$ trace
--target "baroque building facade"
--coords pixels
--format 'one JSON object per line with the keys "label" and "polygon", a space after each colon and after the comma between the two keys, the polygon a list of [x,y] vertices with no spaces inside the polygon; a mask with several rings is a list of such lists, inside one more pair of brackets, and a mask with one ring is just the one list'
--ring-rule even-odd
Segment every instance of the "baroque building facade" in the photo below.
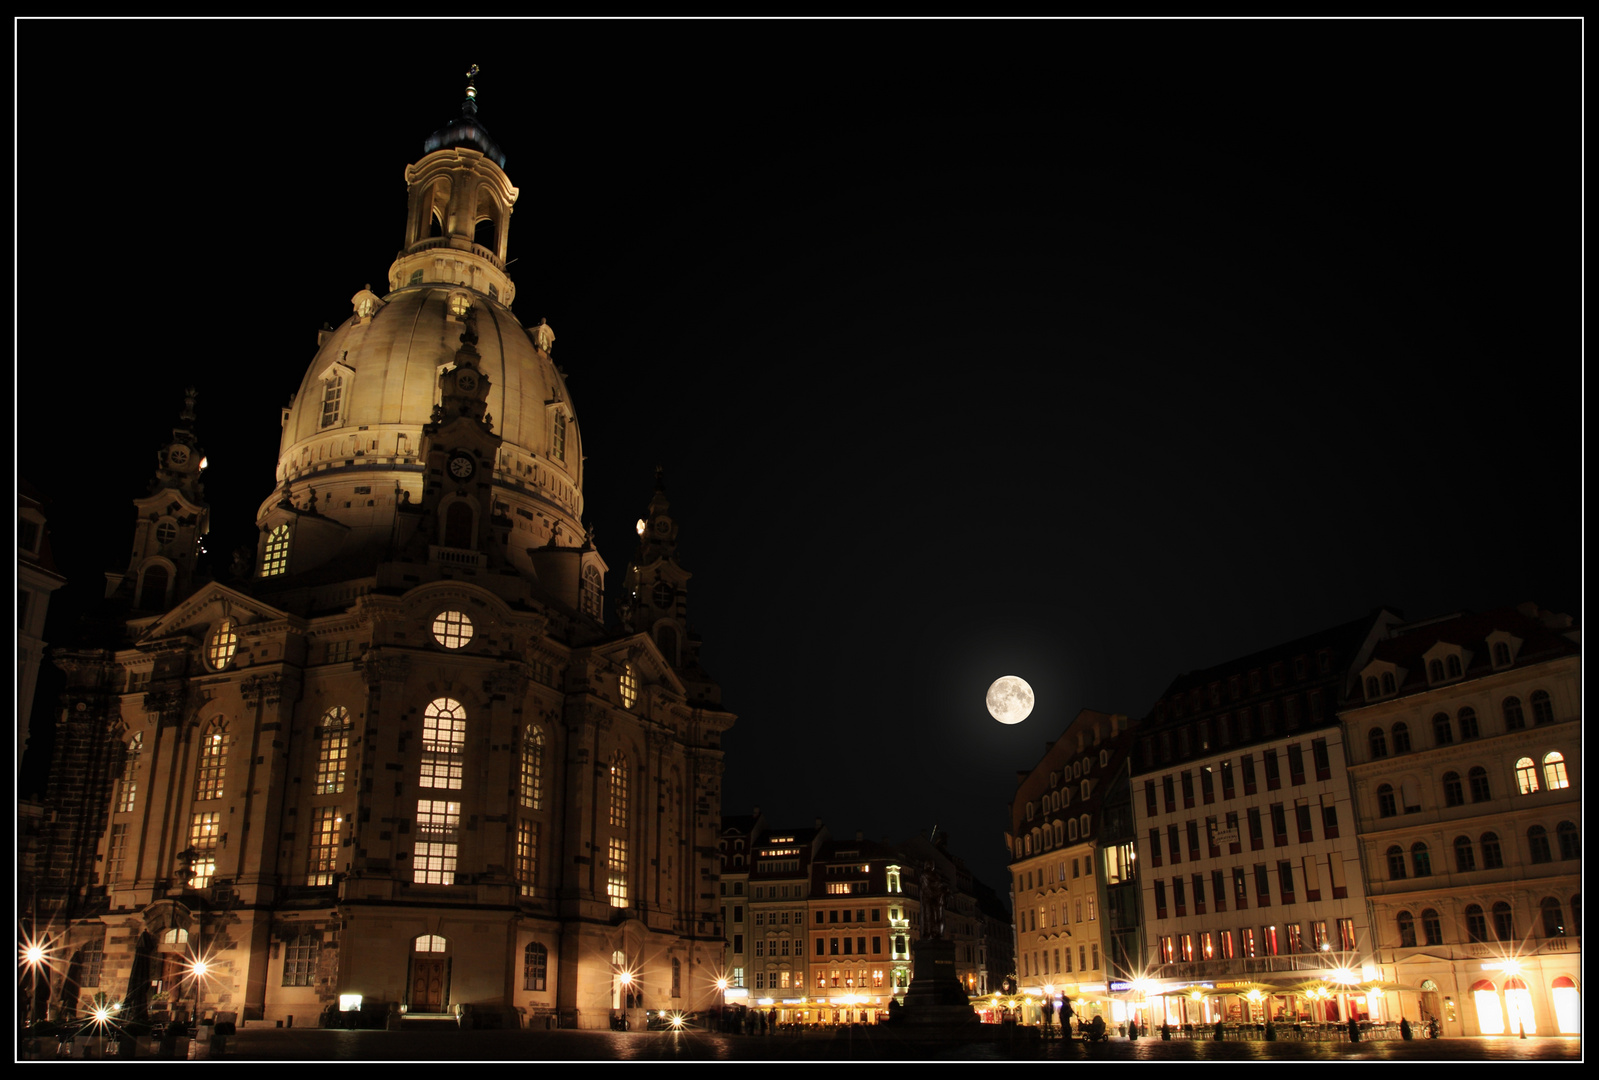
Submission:
{"label": "baroque building facade", "polygon": [[1580,631],[1568,617],[1524,605],[1483,613],[1451,615],[1398,628],[1376,647],[1342,716],[1348,735],[1356,814],[1378,958],[1407,1016],[1438,1021],[1445,1036],[1581,1033],[1581,744]]}
{"label": "baroque building facade", "polygon": [[96,991],[149,1015],[231,1012],[240,1019],[312,1023],[332,1009],[360,1009],[364,1019],[469,1010],[490,1023],[604,1027],[618,1010],[709,1008],[724,956],[716,886],[723,734],[734,721],[698,660],[675,521],[660,481],[638,524],[639,552],[627,571],[620,624],[604,619],[605,566],[583,521],[584,442],[547,324],[525,327],[510,310],[517,288],[506,271],[510,218],[518,196],[469,90],[460,118],[429,138],[409,169],[404,241],[382,293],[360,289],[343,324],[320,332],[317,352],[283,414],[275,487],[259,505],[257,550],[237,556],[232,580],[206,580],[197,556],[209,523],[194,393],[162,449],[149,493],[137,499],[131,561],[108,576],[107,604],[120,612],[121,637],[55,656],[66,673],[37,891],[64,959],[51,994],[57,1010],[71,1010]]}

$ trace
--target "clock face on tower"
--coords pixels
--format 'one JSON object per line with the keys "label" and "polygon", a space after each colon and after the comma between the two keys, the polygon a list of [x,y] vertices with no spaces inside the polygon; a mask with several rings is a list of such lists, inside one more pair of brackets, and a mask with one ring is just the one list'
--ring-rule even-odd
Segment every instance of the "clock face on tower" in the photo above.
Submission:
{"label": "clock face on tower", "polygon": [[190,451],[188,447],[182,444],[174,444],[168,448],[167,456],[168,464],[173,467],[181,467],[187,464],[190,458]]}
{"label": "clock face on tower", "polygon": [[458,454],[451,457],[448,464],[450,474],[460,480],[466,480],[472,477],[476,469],[476,464],[471,457],[464,454]]}
{"label": "clock face on tower", "polygon": [[476,376],[469,372],[461,372],[457,377],[456,384],[458,389],[463,392],[469,393],[476,389],[477,381]]}

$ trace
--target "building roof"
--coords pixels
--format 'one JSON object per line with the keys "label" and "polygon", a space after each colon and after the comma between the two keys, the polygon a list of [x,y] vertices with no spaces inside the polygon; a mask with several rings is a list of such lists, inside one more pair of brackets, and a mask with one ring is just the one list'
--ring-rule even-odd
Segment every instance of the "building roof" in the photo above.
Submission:
{"label": "building roof", "polygon": [[1428,677],[1424,656],[1439,642],[1460,646],[1465,660],[1462,679],[1470,680],[1496,671],[1487,638],[1500,631],[1521,640],[1511,667],[1521,667],[1563,657],[1580,655],[1580,629],[1571,616],[1540,610],[1534,602],[1477,613],[1461,613],[1396,627],[1390,636],[1375,645],[1370,660],[1390,662],[1400,669],[1402,677],[1394,697],[1431,690],[1435,684]]}

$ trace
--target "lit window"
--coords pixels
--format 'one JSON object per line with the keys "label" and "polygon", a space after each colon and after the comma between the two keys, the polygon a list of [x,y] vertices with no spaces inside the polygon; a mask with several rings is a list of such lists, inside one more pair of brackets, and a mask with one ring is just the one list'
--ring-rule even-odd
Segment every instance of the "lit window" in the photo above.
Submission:
{"label": "lit window", "polygon": [[320,743],[318,749],[317,773],[314,790],[315,794],[338,794],[343,792],[346,768],[348,761],[350,724],[348,710],[341,705],[326,711],[319,725]]}
{"label": "lit window", "polygon": [[282,986],[309,986],[314,985],[320,950],[320,942],[315,934],[301,934],[285,944]]}
{"label": "lit window", "polygon": [[341,812],[337,807],[318,807],[313,809],[311,844],[307,882],[308,886],[325,886],[334,884],[333,874],[336,868],[340,839]]}
{"label": "lit window", "polygon": [[619,680],[621,701],[624,707],[632,708],[637,701],[639,685],[636,671],[632,664],[626,664]]}
{"label": "lit window", "polygon": [[1516,762],[1516,771],[1519,794],[1528,794],[1537,792],[1539,788],[1536,766],[1530,757],[1523,757]]}
{"label": "lit window", "polygon": [[135,735],[127,745],[122,778],[119,784],[116,812],[123,813],[131,812],[134,808],[138,785],[138,773],[143,744],[143,737],[141,733]]}
{"label": "lit window", "polygon": [[444,953],[447,949],[446,939],[436,935],[422,935],[414,939],[413,950],[418,953]]}
{"label": "lit window", "polygon": [[217,811],[194,813],[191,817],[189,847],[193,854],[191,865],[190,887],[198,889],[208,888],[216,870],[216,851],[220,830],[221,813]]}
{"label": "lit window", "polygon": [[432,629],[433,634],[438,643],[449,649],[462,649],[472,640],[474,632],[472,621],[465,613],[457,610],[446,610],[438,615],[433,622]]}
{"label": "lit window", "polygon": [[227,749],[225,728],[219,719],[213,722],[202,737],[199,768],[195,797],[198,801],[222,798],[226,767]]}
{"label": "lit window", "polygon": [[607,896],[611,907],[620,908],[627,908],[627,852],[625,840],[617,837],[611,837],[608,844],[608,859]]}
{"label": "lit window", "polygon": [[619,750],[612,758],[610,765],[610,800],[609,823],[612,827],[625,828],[627,820],[628,782],[627,761]]}
{"label": "lit window", "polygon": [[419,840],[413,853],[413,882],[426,884],[454,884],[458,847],[455,841],[459,829],[460,803],[426,800],[418,802],[416,826]]}
{"label": "lit window", "polygon": [[224,618],[214,628],[208,640],[206,648],[206,660],[211,669],[217,671],[224,670],[232,662],[238,646],[239,638],[231,619]]}
{"label": "lit window", "polygon": [[461,789],[464,771],[463,756],[465,741],[465,720],[463,707],[455,699],[441,698],[430,702],[424,713],[423,748],[420,775],[420,786],[426,788]]}
{"label": "lit window", "polygon": [[1558,752],[1551,752],[1543,757],[1543,766],[1545,785],[1549,790],[1563,789],[1569,787],[1563,755]]}
{"label": "lit window", "polygon": [[272,529],[268,536],[264,551],[260,576],[265,577],[280,575],[286,572],[289,552],[290,528],[287,524],[280,524]]}
{"label": "lit window", "polygon": [[455,317],[463,317],[471,310],[471,303],[469,297],[463,293],[455,293],[449,297],[449,313]]}

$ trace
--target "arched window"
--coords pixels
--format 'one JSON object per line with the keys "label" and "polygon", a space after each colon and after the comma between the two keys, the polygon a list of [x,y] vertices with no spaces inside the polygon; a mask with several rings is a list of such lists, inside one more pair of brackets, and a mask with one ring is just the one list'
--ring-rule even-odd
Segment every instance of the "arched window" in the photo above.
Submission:
{"label": "arched window", "polygon": [[1068,820],[1068,837],[1069,841],[1076,841],[1078,838],[1078,823],[1074,820]]}
{"label": "arched window", "polygon": [[1460,660],[1458,656],[1451,654],[1446,659],[1446,667],[1448,677],[1453,678],[1459,677],[1462,673],[1462,669]]}
{"label": "arched window", "polygon": [[1462,835],[1456,837],[1453,843],[1458,873],[1468,873],[1475,870],[1474,848],[1469,837]]}
{"label": "arched window", "polygon": [[1551,897],[1544,897],[1540,903],[1540,910],[1542,918],[1543,936],[1547,938],[1566,937],[1562,906],[1557,898]]}
{"label": "arched window", "polygon": [[1388,872],[1391,880],[1402,880],[1406,878],[1406,870],[1404,852],[1400,845],[1391,845],[1387,851]]}
{"label": "arched window", "polygon": [[1384,672],[1381,677],[1382,681],[1382,689],[1384,694],[1394,694],[1396,687],[1395,678],[1393,672]]}
{"label": "arched window", "polygon": [[1479,765],[1468,770],[1468,782],[1472,803],[1479,803],[1491,800],[1491,791],[1487,771]]}
{"label": "arched window", "polygon": [[1527,833],[1530,861],[1536,864],[1541,863],[1547,863],[1553,861],[1552,853],[1547,831],[1543,825],[1534,824],[1528,828]]}
{"label": "arched window", "polygon": [[201,738],[199,754],[199,766],[195,796],[197,800],[218,799],[222,797],[226,772],[227,752],[226,725],[223,719],[219,718],[212,721]]}
{"label": "arched window", "polygon": [[1531,693],[1530,702],[1535,726],[1552,724],[1555,718],[1550,697],[1546,691],[1538,690]]}
{"label": "arched window", "polygon": [[1493,643],[1493,662],[1496,667],[1508,666],[1511,662],[1511,656],[1508,644],[1502,641]]}
{"label": "arched window", "polygon": [[290,527],[286,524],[280,524],[272,529],[268,535],[264,549],[260,573],[261,578],[284,574],[287,568],[290,543]]}
{"label": "arched window", "polygon": [[1487,925],[1483,910],[1478,904],[1469,904],[1465,910],[1468,941],[1474,943],[1482,943],[1487,941]]}
{"label": "arched window", "polygon": [[597,619],[602,618],[602,585],[600,571],[591,564],[584,569],[581,590],[581,608],[583,613]]}
{"label": "arched window", "polygon": [[414,939],[413,946],[413,951],[417,953],[443,953],[447,951],[447,943],[445,938],[435,935],[421,935]]}
{"label": "arched window", "polygon": [[158,563],[147,567],[142,575],[137,606],[143,609],[156,609],[165,607],[169,576],[166,568]]}
{"label": "arched window", "polygon": [[316,794],[338,794],[344,792],[346,768],[348,760],[351,724],[347,707],[337,706],[325,712],[319,723],[318,732],[319,738],[317,768],[314,790]]}
{"label": "arched window", "polygon": [[1422,912],[1423,941],[1427,946],[1434,946],[1443,944],[1443,940],[1440,915],[1436,909],[1428,908]]}
{"label": "arched window", "polygon": [[1435,744],[1441,746],[1453,744],[1453,731],[1449,715],[1443,711],[1435,714],[1432,720]]}
{"label": "arched window", "polygon": [[1499,942],[1508,943],[1515,941],[1515,936],[1511,906],[1506,901],[1499,901],[1493,904],[1492,912],[1495,936]]}
{"label": "arched window", "polygon": [[463,785],[465,736],[465,710],[459,702],[450,698],[438,698],[430,702],[424,711],[423,744],[419,786],[424,788],[461,789]]}
{"label": "arched window", "polygon": [[520,768],[520,801],[522,806],[534,810],[542,810],[542,770],[544,747],[544,734],[539,724],[529,724],[524,731]]}
{"label": "arched window", "polygon": [[622,752],[618,751],[611,757],[609,775],[609,823],[611,827],[625,828],[627,824],[628,794],[628,763]]}
{"label": "arched window", "polygon": [[1414,947],[1417,943],[1416,939],[1414,918],[1409,911],[1400,911],[1396,917],[1396,921],[1399,937],[1399,943],[1401,947]]}
{"label": "arched window", "polygon": [[1380,727],[1376,727],[1370,730],[1368,737],[1371,757],[1375,759],[1387,757],[1387,744],[1384,729]]}
{"label": "arched window", "polygon": [[1479,733],[1477,720],[1474,710],[1469,707],[1462,707],[1457,714],[1461,740],[1464,741],[1477,738]]}
{"label": "arched window", "polygon": [[1503,867],[1503,858],[1499,838],[1495,832],[1490,831],[1483,834],[1480,839],[1483,855],[1483,864],[1485,869],[1499,869]]}
{"label": "arched window", "polygon": [[139,733],[134,735],[127,745],[124,759],[122,776],[119,783],[116,809],[118,813],[126,813],[134,810],[138,786],[138,775],[143,745],[143,734]]}
{"label": "arched window", "polygon": [[565,451],[567,427],[567,418],[562,412],[556,411],[552,417],[551,456],[553,460],[564,463],[566,459]]}
{"label": "arched window", "polygon": [[524,991],[545,991],[547,984],[547,949],[542,943],[531,942],[524,949]]}
{"label": "arched window", "polygon": [[1384,818],[1396,816],[1397,812],[1397,803],[1394,790],[1391,785],[1384,783],[1377,788],[1378,815]]}
{"label": "arched window", "polygon": [[1395,753],[1408,752],[1411,748],[1408,726],[1402,722],[1393,724],[1392,733],[1393,748]]}
{"label": "arched window", "polygon": [[1550,790],[1563,789],[1569,787],[1563,755],[1557,751],[1552,751],[1543,757],[1543,767],[1545,786]]}
{"label": "arched window", "polygon": [[1368,676],[1365,682],[1366,697],[1369,699],[1375,699],[1380,695],[1378,679],[1374,676]]}
{"label": "arched window", "polygon": [[1504,699],[1502,703],[1502,711],[1506,730],[1519,730],[1524,728],[1525,724],[1520,700],[1513,695]]}
{"label": "arched window", "polygon": [[1444,677],[1444,668],[1442,663],[1439,659],[1434,659],[1429,662],[1428,669],[1430,681],[1435,682],[1442,681]]}
{"label": "arched window", "polygon": [[1090,815],[1085,814],[1080,816],[1078,820],[1080,836],[1086,840],[1090,833]]}
{"label": "arched window", "polygon": [[1412,845],[1411,854],[1414,877],[1419,878],[1430,876],[1431,872],[1430,863],[1430,852],[1428,846],[1425,842],[1419,841]]}
{"label": "arched window", "polygon": [[1515,765],[1519,793],[1524,795],[1537,792],[1539,788],[1537,770],[1532,758],[1528,757],[1519,758]]}
{"label": "arched window", "polygon": [[332,375],[324,380],[324,391],[320,427],[325,428],[337,425],[341,419],[344,384],[342,374],[335,369]]}
{"label": "arched window", "polygon": [[1559,823],[1556,830],[1560,855],[1561,860],[1580,859],[1580,840],[1577,827],[1572,821],[1566,820]]}
{"label": "arched window", "polygon": [[1449,807],[1463,805],[1465,801],[1463,781],[1458,772],[1450,771],[1444,774],[1442,778],[1444,793],[1445,805]]}
{"label": "arched window", "polygon": [[621,701],[624,708],[632,708],[638,698],[639,682],[636,670],[631,663],[626,663],[619,678],[619,689]]}

